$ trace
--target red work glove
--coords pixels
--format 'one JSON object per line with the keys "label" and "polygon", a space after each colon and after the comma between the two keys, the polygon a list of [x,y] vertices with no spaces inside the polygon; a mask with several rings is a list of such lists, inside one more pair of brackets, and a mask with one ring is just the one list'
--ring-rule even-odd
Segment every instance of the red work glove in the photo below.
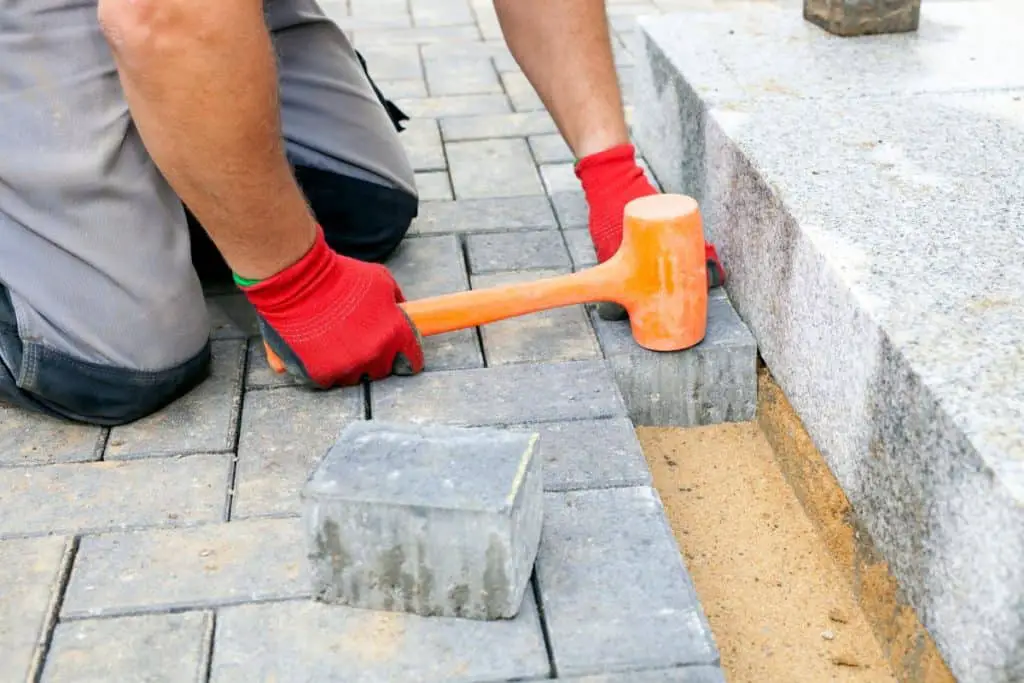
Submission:
{"label": "red work glove", "polygon": [[318,227],[314,245],[301,260],[271,277],[254,284],[239,286],[258,313],[265,344],[283,363],[288,372],[306,383],[321,388],[358,384],[364,377],[377,381],[391,374],[409,375],[420,372],[425,364],[419,337],[413,325],[398,304],[405,300],[398,284],[384,266],[339,255],[326,244],[322,230]]}
{"label": "red work glove", "polygon": [[[582,158],[576,165],[575,172],[582,184],[589,210],[589,230],[599,263],[603,263],[614,255],[622,242],[623,216],[625,205],[636,198],[655,194],[659,191],[647,180],[643,171],[635,161],[635,148],[630,144],[623,144]],[[713,245],[705,243],[709,288],[724,284],[725,274]],[[598,307],[599,316],[606,319],[625,319],[626,311],[616,304],[607,303]]]}

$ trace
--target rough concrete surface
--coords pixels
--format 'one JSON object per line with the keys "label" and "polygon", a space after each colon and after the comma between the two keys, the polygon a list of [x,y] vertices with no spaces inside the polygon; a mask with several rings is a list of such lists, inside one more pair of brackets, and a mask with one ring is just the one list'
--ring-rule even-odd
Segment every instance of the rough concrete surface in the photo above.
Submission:
{"label": "rough concrete surface", "polygon": [[637,96],[650,105],[638,111],[635,135],[665,189],[695,195],[730,273],[729,296],[751,330],[765,359],[956,677],[965,683],[1014,681],[1024,677],[1024,467],[1024,368],[1021,357],[1024,304],[1020,288],[1024,194],[1019,160],[1024,157],[1024,71],[1024,49],[1016,30],[1024,9],[1013,1],[925,2],[917,33],[848,40],[829,35],[790,11],[756,3],[726,12],[688,12],[644,24],[646,57],[637,68]]}
{"label": "rough concrete surface", "polygon": [[913,31],[917,29],[920,18],[921,0],[804,0],[804,18],[834,34],[844,36],[856,36]]}
{"label": "rough concrete surface", "polygon": [[493,620],[513,618],[519,613],[536,557],[543,517],[543,468],[537,434],[490,428],[465,428],[373,421],[349,425],[317,466],[303,490],[303,519],[315,598],[323,602],[370,609],[401,611],[421,615]]}

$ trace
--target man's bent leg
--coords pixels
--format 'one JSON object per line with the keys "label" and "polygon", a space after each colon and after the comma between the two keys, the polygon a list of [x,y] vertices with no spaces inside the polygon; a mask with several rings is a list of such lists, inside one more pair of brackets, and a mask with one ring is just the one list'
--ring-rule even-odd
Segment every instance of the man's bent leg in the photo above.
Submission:
{"label": "man's bent leg", "polygon": [[97,424],[119,424],[150,414],[189,390],[205,377],[209,363],[208,322],[199,282],[191,265],[184,210],[149,158],[132,123],[111,56],[97,20],[95,3],[38,2],[23,3],[0,0],[3,28],[0,39],[0,119],[0,261],[0,397],[49,414]]}

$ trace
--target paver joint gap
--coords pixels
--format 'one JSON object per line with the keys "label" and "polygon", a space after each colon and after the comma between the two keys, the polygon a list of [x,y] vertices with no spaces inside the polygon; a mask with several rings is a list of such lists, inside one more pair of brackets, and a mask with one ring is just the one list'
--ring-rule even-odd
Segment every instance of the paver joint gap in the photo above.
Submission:
{"label": "paver joint gap", "polygon": [[533,593],[540,623],[543,639],[550,669],[549,675],[551,679],[558,679],[558,674],[557,667],[555,661],[554,652],[546,618],[544,605],[538,583],[536,572],[536,567],[531,573],[530,584],[530,588]]}
{"label": "paver joint gap", "polygon": [[209,610],[208,615],[207,626],[206,631],[203,635],[203,641],[201,646],[203,650],[200,657],[200,669],[197,673],[197,683],[209,683],[211,678],[215,641],[217,614],[216,610]]}
{"label": "paver joint gap", "polygon": [[72,537],[62,560],[58,578],[58,586],[48,607],[43,629],[31,667],[29,680],[33,683],[40,683],[51,646],[54,631],[58,622],[70,576],[79,545],[79,536]]}
{"label": "paver joint gap", "polygon": [[[457,236],[458,246],[462,257],[465,270],[467,277],[467,286],[473,290],[471,273],[472,271],[471,267],[467,242],[465,235],[461,234]],[[481,354],[482,363],[484,368],[489,367],[486,347],[484,344],[483,335],[479,325],[474,328],[474,335]]]}

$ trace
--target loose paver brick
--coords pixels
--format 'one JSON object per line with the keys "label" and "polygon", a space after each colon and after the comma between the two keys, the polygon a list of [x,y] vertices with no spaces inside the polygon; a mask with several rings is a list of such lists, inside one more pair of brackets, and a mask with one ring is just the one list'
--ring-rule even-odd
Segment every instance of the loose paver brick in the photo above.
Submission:
{"label": "loose paver brick", "polygon": [[411,119],[405,123],[405,128],[399,136],[410,163],[415,171],[445,170],[447,166],[439,126],[436,119],[424,118],[422,119]]}
{"label": "loose paver brick", "polygon": [[580,677],[567,678],[561,677],[557,679],[576,683],[726,683],[722,670],[716,666],[699,665],[656,670],[636,671],[613,674],[602,674]]}
{"label": "loose paver brick", "polygon": [[53,536],[44,538],[0,540],[0,663],[7,681],[33,681],[42,665],[42,652],[55,618],[55,611],[66,569],[71,557],[71,539]]}
{"label": "loose paver brick", "polygon": [[212,453],[230,451],[234,448],[238,416],[241,400],[243,373],[247,345],[244,340],[224,340],[212,342],[212,359],[210,375],[203,383],[162,410],[129,424],[112,428],[104,456],[107,460],[196,453]]}
{"label": "loose paver brick", "polygon": [[548,199],[543,196],[523,196],[481,199],[468,199],[451,202],[431,202],[422,205],[411,229],[412,234],[484,232],[524,229],[556,229],[558,225]]}
{"label": "loose paver brick", "polygon": [[450,201],[454,199],[450,183],[447,172],[441,171],[433,171],[429,172],[418,172],[415,176],[415,181],[420,201]]}
{"label": "loose paver brick", "polygon": [[429,95],[436,97],[441,96],[483,94],[501,94],[503,90],[496,71],[491,61],[471,58],[459,59],[424,59],[424,66]]}
{"label": "loose paver brick", "polygon": [[538,585],[555,666],[560,676],[584,675],[694,664],[718,664],[718,652],[709,627],[667,521],[657,492],[648,486],[545,494],[545,521],[536,568]]}
{"label": "loose paver brick", "polygon": [[534,156],[535,161],[539,164],[573,163],[576,158],[561,134],[551,133],[550,134],[530,135],[528,141]]}
{"label": "loose paver brick", "polygon": [[341,681],[348,683],[375,683],[379,681],[443,681],[447,683],[472,683],[520,680],[549,676],[550,668],[533,593],[528,591],[520,614],[512,620],[486,621],[434,617],[333,606],[307,600],[273,604],[247,605],[221,609],[218,617],[210,683],[245,683],[276,680]]}
{"label": "loose paver brick", "polygon": [[[486,360],[489,366],[525,363],[546,363],[598,359],[602,358],[602,351],[587,317],[586,308],[580,304],[537,312],[494,322],[480,327]],[[567,269],[563,271],[546,270],[510,272],[471,276],[473,289],[479,289],[524,282],[567,274]]]}
{"label": "loose paver brick", "polygon": [[628,406],[631,418],[637,425],[686,427],[754,419],[757,401],[756,356],[756,341],[731,304],[723,288],[717,288],[709,292],[707,330],[704,341],[690,349],[669,353],[648,351],[639,346],[633,338],[628,321],[603,321],[592,311],[591,315],[601,346],[615,373],[619,387]]}
{"label": "loose paver brick", "polygon": [[315,599],[332,604],[433,616],[490,620],[511,618],[519,614],[536,557],[543,515],[543,478],[536,434],[492,428],[466,428],[374,421],[349,425],[316,468],[303,490],[303,512]]}
{"label": "loose paver brick", "polygon": [[538,134],[551,134],[557,131],[554,121],[546,111],[535,111],[507,114],[499,114],[475,116],[460,116],[441,118],[440,122],[443,140],[450,142],[455,141],[501,138],[518,138]]}
{"label": "loose paver brick", "polygon": [[8,494],[0,497],[0,536],[27,535],[55,533],[70,534],[146,526],[172,526],[221,521],[225,512],[230,454],[124,461],[67,464],[39,467],[0,469],[0,489]]}
{"label": "loose paver brick", "polygon": [[561,363],[524,364],[468,370],[425,373],[412,377],[389,378],[371,385],[372,415],[376,419],[468,426],[545,422],[625,416],[625,408],[609,369],[604,361],[573,361]]}
{"label": "loose paver brick", "polygon": [[185,528],[142,530],[86,536],[81,540],[62,605],[61,619],[70,619],[207,608],[238,603],[309,596],[309,583],[305,565],[301,521],[298,517],[239,521]]}
{"label": "loose paver brick", "polygon": [[[407,300],[420,299],[469,289],[469,282],[462,250],[456,237],[451,235],[407,237],[389,259],[387,264],[400,285]],[[423,338],[424,371],[460,369],[483,367],[484,363],[479,340],[475,329],[466,329]]]}
{"label": "loose paver brick", "polygon": [[68,681],[158,681],[162,683],[194,683],[205,679],[209,649],[213,630],[213,613],[197,611],[174,614],[145,615],[64,622],[57,624],[42,676],[42,683],[61,683]]}
{"label": "loose paver brick", "polygon": [[430,118],[434,119],[450,116],[459,116],[508,113],[512,111],[508,98],[503,94],[474,94],[470,95],[456,95],[422,98],[395,98],[394,103],[411,118]]}
{"label": "loose paver brick", "polygon": [[572,265],[565,242],[559,232],[549,230],[502,233],[471,234],[465,238],[470,271],[475,275],[530,269],[569,269]]}
{"label": "loose paver brick", "polygon": [[493,197],[512,197],[544,194],[544,190],[525,139],[490,139],[447,143],[446,147],[455,196],[459,199],[475,199]]}
{"label": "loose paver brick", "polygon": [[100,459],[106,438],[107,429],[79,424],[35,414],[0,401],[0,467],[13,466],[38,465],[67,462],[82,462]]}
{"label": "loose paver brick", "polygon": [[509,429],[532,431],[540,435],[539,446],[543,461],[544,487],[546,491],[559,491],[649,485],[651,481],[650,472],[631,422],[625,418],[602,419],[544,423],[529,425],[508,425]]}
{"label": "loose paver brick", "polygon": [[596,252],[588,228],[577,228],[563,231],[564,236],[569,252],[574,270],[579,270],[593,266],[597,264]]}
{"label": "loose paver brick", "polygon": [[500,74],[501,80],[512,106],[513,110],[519,112],[544,110],[543,103],[535,89],[523,73],[518,71],[505,71]]}
{"label": "loose paver brick", "polygon": [[315,463],[323,456],[349,422],[365,419],[364,394],[361,385],[322,392],[299,387],[290,387],[247,392],[243,408],[231,514],[232,520],[265,515],[300,514],[299,492]]}

